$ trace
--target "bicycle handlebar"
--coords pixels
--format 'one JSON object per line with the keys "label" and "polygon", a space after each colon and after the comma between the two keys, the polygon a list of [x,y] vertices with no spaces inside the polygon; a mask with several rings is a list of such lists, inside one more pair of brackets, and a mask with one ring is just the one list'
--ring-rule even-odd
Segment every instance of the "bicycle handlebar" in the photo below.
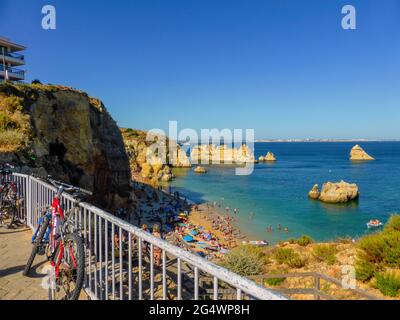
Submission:
{"label": "bicycle handlebar", "polygon": [[48,176],[47,180],[55,187],[60,190],[61,187],[62,189],[62,191],[66,191],[69,192],[73,191],[76,194],[84,194],[87,196],[91,196],[92,194],[92,193],[88,191],[72,185],[67,184],[63,182],[55,180],[56,179],[51,178],[51,176]]}

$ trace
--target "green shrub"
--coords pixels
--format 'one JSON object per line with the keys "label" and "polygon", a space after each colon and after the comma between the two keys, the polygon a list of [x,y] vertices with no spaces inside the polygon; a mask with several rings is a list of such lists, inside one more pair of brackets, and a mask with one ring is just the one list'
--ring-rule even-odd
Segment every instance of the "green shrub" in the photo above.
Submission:
{"label": "green shrub", "polygon": [[336,256],[337,250],[335,246],[331,245],[317,245],[313,250],[313,254],[316,259],[320,261],[326,262],[329,266],[335,264],[336,260]]}
{"label": "green shrub", "polygon": [[308,261],[304,258],[300,257],[301,256],[292,249],[288,248],[279,248],[275,250],[274,255],[274,259],[280,264],[285,264],[290,267],[293,268],[301,268],[305,266],[307,262]]}
{"label": "green shrub", "polygon": [[387,271],[389,272],[382,273],[378,273],[375,275],[376,279],[376,286],[385,296],[396,297],[399,295],[400,287],[400,276],[394,272],[392,271]]}
{"label": "green shrub", "polygon": [[269,278],[268,280],[267,278],[265,282],[269,285],[272,286],[278,286],[282,284],[286,279],[287,278]]}
{"label": "green shrub", "polygon": [[385,227],[385,231],[395,231],[400,232],[400,215],[392,215]]}
{"label": "green shrub", "polygon": [[280,264],[284,264],[285,263],[296,255],[296,254],[293,249],[287,248],[277,248],[274,252],[273,258]]}
{"label": "green shrub", "polygon": [[355,267],[356,275],[356,279],[363,282],[369,281],[372,277],[373,278],[377,270],[377,265],[376,265],[361,258],[356,259]]}
{"label": "green shrub", "polygon": [[376,272],[384,270],[387,268],[400,268],[400,215],[393,215],[390,219],[382,232],[374,234],[361,238],[358,244],[359,251],[357,255],[356,266],[356,271],[357,279],[364,281],[370,280]]}
{"label": "green shrub", "polygon": [[311,237],[307,235],[303,235],[302,237],[297,240],[297,244],[301,245],[299,246],[303,246],[305,247],[313,243],[314,241]]}
{"label": "green shrub", "polygon": [[364,237],[360,240],[358,244],[359,249],[361,249],[363,253],[362,258],[366,261],[379,265],[385,266],[398,267],[400,266],[400,232],[395,231],[391,230],[384,230],[386,231]]}
{"label": "green shrub", "polygon": [[266,256],[264,252],[261,248],[250,246],[240,246],[230,251],[225,257],[221,265],[230,270],[241,275],[246,276],[257,275],[263,272],[265,265],[267,261]]}

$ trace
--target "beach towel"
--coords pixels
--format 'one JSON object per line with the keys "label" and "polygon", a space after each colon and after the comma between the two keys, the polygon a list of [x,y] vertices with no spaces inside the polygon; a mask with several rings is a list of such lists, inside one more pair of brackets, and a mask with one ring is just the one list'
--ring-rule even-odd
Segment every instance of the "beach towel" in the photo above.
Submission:
{"label": "beach towel", "polygon": [[194,238],[192,236],[188,235],[184,237],[183,238],[184,241],[189,243],[194,242]]}

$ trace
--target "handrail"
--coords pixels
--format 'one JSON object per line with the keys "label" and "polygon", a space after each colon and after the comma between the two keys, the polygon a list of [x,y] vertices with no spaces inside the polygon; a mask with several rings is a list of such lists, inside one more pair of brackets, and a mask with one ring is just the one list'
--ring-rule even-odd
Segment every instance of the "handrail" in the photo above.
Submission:
{"label": "handrail", "polygon": [[0,64],[0,71],[5,71],[7,69],[7,71],[14,74],[18,74],[22,76],[26,75],[25,74],[25,71],[20,69],[15,68],[5,68],[3,64]]}
{"label": "handrail", "polygon": [[[23,60],[24,62],[25,58],[24,55],[12,52],[6,52],[5,51],[4,56],[9,57],[16,59]],[[2,55],[1,51],[0,54],[1,55]]]}
{"label": "handrail", "polygon": [[[164,257],[168,254],[178,258],[179,262],[184,262],[190,265],[194,268],[195,282],[198,286],[199,271],[207,273],[214,277],[215,280],[224,282],[234,287],[237,291],[238,298],[244,294],[256,299],[265,300],[287,300],[285,296],[273,290],[260,286],[254,282],[222,267],[212,263],[202,258],[173,245],[166,241],[156,237],[129,223],[105,211],[86,202],[78,203],[84,214],[89,213],[88,217],[89,221],[93,213],[93,218],[91,221],[95,220],[95,226],[88,234],[89,239],[85,239],[85,243],[90,243],[90,248],[87,249],[91,257],[95,256],[95,262],[88,261],[90,270],[94,266],[95,270],[98,263],[102,263],[104,259],[101,254],[102,240],[97,238],[96,234],[100,235],[103,229],[96,229],[97,221],[102,225],[100,221],[104,220],[104,225],[111,225],[113,229],[119,228],[120,234],[122,229],[129,234],[129,240],[133,236],[152,246],[151,252],[153,252],[153,247],[161,249]],[[31,222],[36,219],[28,216],[33,214],[36,198],[42,199],[37,204],[42,204],[50,199],[49,192],[57,192],[56,188],[38,178],[21,174],[13,174],[17,177],[27,179],[27,188],[28,192],[24,195],[27,199],[27,222]],[[97,287],[103,285],[97,277],[97,271],[94,272],[94,280],[101,283],[95,283],[95,293],[92,288],[87,288],[91,297],[96,298],[99,296],[97,292]],[[70,201],[69,207],[78,201],[68,193],[63,193],[62,197],[66,200]],[[97,252],[92,255],[91,243],[94,241],[94,247],[100,246],[100,258],[96,256]],[[103,235],[106,237],[103,244],[103,251],[108,241],[114,243],[114,239],[107,239],[107,232]],[[199,296],[198,290],[195,289],[194,295],[195,299]],[[102,279],[103,275],[100,266],[100,271],[99,278]],[[94,239],[91,232],[100,232],[95,234]],[[113,259],[113,274],[114,272],[114,257]],[[142,277],[139,270],[139,278]],[[92,227],[89,222],[88,228]],[[166,270],[163,270],[164,277]],[[138,254],[141,255],[141,249]],[[34,190],[30,190],[31,186]]]}
{"label": "handrail", "polygon": [[[320,289],[320,279],[330,282],[352,292],[356,293],[362,296],[371,300],[385,300],[357,287],[355,288],[344,288],[341,281],[328,275],[317,272],[306,272],[302,273],[298,273],[276,274],[270,274],[250,277],[256,282],[260,280],[278,278],[302,278],[311,277],[315,279],[316,287],[315,289],[308,288],[284,289],[275,289],[284,294],[288,294],[292,291],[293,292],[289,294],[303,293],[304,294],[310,294],[318,296],[328,296],[333,299],[333,297],[324,293]],[[313,290],[309,293],[305,293],[309,290]]]}

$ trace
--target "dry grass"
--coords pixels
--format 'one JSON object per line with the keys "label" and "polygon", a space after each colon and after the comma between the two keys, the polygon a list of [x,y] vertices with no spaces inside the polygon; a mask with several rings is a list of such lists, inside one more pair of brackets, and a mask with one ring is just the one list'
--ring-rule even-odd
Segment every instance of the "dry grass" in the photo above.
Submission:
{"label": "dry grass", "polygon": [[0,95],[0,152],[17,152],[26,147],[29,141],[30,133],[30,119],[28,114],[24,113],[23,106],[23,99],[15,96],[8,96],[4,95]]}

